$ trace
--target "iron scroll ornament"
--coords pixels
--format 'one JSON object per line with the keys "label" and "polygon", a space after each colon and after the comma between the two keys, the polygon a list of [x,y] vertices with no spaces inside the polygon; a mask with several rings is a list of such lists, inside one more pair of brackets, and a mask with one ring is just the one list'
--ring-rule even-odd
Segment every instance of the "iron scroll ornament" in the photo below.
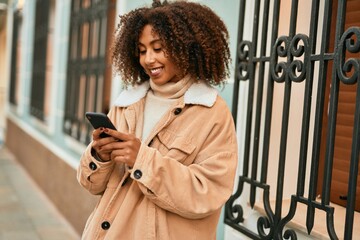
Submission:
{"label": "iron scroll ornament", "polygon": [[[309,58],[310,51],[309,48],[309,40],[307,35],[301,34],[296,34],[293,38],[286,36],[282,36],[277,39],[274,45],[272,50],[273,52],[270,63],[271,75],[274,81],[280,83],[284,82],[287,76],[292,82],[301,82],[305,79],[306,75],[306,67],[310,59]],[[282,58],[286,58],[285,61],[279,61],[279,57]]]}
{"label": "iron scroll ornament", "polygon": [[346,50],[352,53],[360,53],[360,27],[349,27],[344,33],[341,37],[339,42],[338,49],[339,50],[335,56],[336,64],[337,75],[341,81],[345,84],[355,84],[359,78],[360,62],[360,58],[350,58],[345,61],[346,55]]}
{"label": "iron scroll ornament", "polygon": [[249,78],[250,62],[250,54],[252,51],[252,43],[248,41],[242,41],[239,45],[237,50],[238,58],[237,77],[238,75],[239,80],[248,80]]}
{"label": "iron scroll ornament", "polygon": [[[288,215],[282,218],[275,215],[270,205],[269,192],[270,194],[270,187],[268,184],[252,179],[246,176],[239,176],[238,188],[234,195],[231,196],[226,205],[225,210],[225,222],[229,225],[236,229],[242,229],[242,232],[255,239],[290,239],[294,240],[298,239],[296,232],[291,229],[284,229],[287,223],[291,221],[296,211],[296,206],[298,202],[307,204],[304,199],[299,199],[294,194],[291,199],[291,204]],[[286,36],[282,36],[278,38],[272,48],[272,54],[270,60],[270,69],[272,80],[278,83],[283,83],[287,81],[300,83],[306,79],[307,75],[307,67],[310,62],[310,56],[309,37],[303,34],[298,34],[293,37]],[[263,189],[263,203],[266,216],[260,216],[257,221],[257,233],[245,229],[239,224],[244,222],[244,214],[243,207],[235,201],[241,196],[245,183]],[[237,73],[240,80],[247,80],[249,76],[248,72],[251,61],[251,55],[249,58],[249,53],[251,49],[251,42],[244,41],[239,44],[238,51],[239,68]],[[333,215],[326,211],[330,220],[330,229],[333,229]],[[332,239],[337,239],[335,232],[331,231]]]}
{"label": "iron scroll ornament", "polygon": [[[302,82],[306,77],[306,67],[310,60],[309,57],[310,52],[308,36],[301,34],[296,34],[293,38],[286,36],[282,36],[277,39],[272,49],[273,53],[271,58],[270,65],[272,80],[278,83],[283,83],[288,79],[294,82]],[[273,236],[277,236],[277,239],[282,239],[282,235],[283,229],[288,221],[283,221],[277,218],[271,208],[269,199],[270,187],[268,184],[257,181],[246,176],[240,176],[236,193],[232,195],[227,203],[225,211],[227,224],[228,224],[236,228],[238,224],[244,221],[243,213],[243,207],[239,204],[235,204],[236,200],[241,196],[243,189],[245,183],[263,189],[263,202],[266,215],[258,218],[257,225],[257,229],[258,233],[247,233],[250,235],[258,239],[273,239]],[[249,57],[249,52],[251,52],[251,43],[247,41],[244,41],[239,44],[238,51],[239,68],[237,73],[240,80],[245,80],[249,77],[248,73],[251,57]],[[285,239],[297,239],[296,232],[287,229],[284,234]],[[285,58],[285,61],[278,61]]]}

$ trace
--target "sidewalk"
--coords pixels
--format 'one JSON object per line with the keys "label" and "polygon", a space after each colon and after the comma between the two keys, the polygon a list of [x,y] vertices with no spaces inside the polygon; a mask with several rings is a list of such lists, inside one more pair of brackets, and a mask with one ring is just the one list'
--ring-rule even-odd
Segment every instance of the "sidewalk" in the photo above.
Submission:
{"label": "sidewalk", "polygon": [[36,184],[8,150],[2,146],[0,141],[0,240],[77,240],[81,238],[66,221],[47,198],[46,196]]}

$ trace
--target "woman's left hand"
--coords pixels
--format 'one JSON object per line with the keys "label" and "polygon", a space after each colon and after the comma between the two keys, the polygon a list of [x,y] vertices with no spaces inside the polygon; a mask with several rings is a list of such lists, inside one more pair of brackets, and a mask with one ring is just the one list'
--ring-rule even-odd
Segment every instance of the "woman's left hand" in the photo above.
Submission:
{"label": "woman's left hand", "polygon": [[110,148],[107,150],[111,150],[111,160],[112,160],[119,163],[124,163],[130,167],[134,165],[141,145],[141,141],[132,134],[128,134],[120,132],[111,129],[105,128],[104,132],[113,137],[117,139],[119,139],[119,141],[111,143],[103,147]]}

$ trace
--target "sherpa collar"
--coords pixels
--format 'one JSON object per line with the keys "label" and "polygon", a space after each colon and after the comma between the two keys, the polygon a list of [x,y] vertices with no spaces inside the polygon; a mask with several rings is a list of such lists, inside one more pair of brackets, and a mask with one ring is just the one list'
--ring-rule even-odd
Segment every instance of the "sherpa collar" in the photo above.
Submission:
{"label": "sherpa collar", "polygon": [[[202,105],[208,107],[212,107],[216,100],[217,94],[217,90],[203,82],[193,83],[188,90],[184,93],[184,104],[193,104]],[[147,93],[150,88],[150,85],[148,81],[143,83],[122,91],[116,100],[115,99],[114,105],[120,107],[126,107],[136,102],[145,97]]]}

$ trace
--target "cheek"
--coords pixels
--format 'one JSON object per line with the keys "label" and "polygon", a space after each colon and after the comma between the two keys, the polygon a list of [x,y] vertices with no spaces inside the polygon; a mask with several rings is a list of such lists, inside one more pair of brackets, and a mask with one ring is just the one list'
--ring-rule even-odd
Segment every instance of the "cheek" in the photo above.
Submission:
{"label": "cheek", "polygon": [[179,68],[173,63],[172,62],[169,64],[169,68],[171,69],[171,74],[176,75],[178,75],[180,72]]}

